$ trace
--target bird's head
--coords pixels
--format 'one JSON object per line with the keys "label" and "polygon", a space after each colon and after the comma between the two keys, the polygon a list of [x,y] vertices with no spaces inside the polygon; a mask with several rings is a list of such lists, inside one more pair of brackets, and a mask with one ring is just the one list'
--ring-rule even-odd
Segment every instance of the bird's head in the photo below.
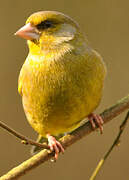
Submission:
{"label": "bird's head", "polygon": [[31,49],[37,53],[43,51],[58,50],[66,44],[70,44],[73,40],[79,36],[81,35],[80,30],[76,22],[74,21],[69,17],[61,13],[53,11],[42,11],[33,14],[27,19],[26,24],[15,33],[15,35],[17,35],[23,38],[28,40],[28,44],[31,51]]}

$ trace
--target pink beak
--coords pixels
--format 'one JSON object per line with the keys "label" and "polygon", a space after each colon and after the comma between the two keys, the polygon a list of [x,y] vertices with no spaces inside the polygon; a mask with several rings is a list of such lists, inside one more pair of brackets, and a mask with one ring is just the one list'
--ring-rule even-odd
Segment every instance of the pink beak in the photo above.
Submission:
{"label": "pink beak", "polygon": [[31,23],[29,23],[25,25],[18,30],[15,34],[16,35],[28,40],[40,39],[39,38],[40,36],[38,32],[37,31],[36,27],[32,26]]}

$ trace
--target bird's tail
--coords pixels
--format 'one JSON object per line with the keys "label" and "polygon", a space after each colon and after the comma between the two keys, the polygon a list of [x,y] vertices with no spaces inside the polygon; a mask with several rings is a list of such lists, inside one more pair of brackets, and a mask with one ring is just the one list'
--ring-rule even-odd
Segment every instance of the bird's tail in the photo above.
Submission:
{"label": "bird's tail", "polygon": [[[41,148],[36,146],[32,146],[30,153],[31,151],[31,155],[35,155],[36,154],[43,149]],[[36,141],[36,142],[41,143],[47,143],[47,139],[44,137],[40,135],[38,135],[38,137]]]}

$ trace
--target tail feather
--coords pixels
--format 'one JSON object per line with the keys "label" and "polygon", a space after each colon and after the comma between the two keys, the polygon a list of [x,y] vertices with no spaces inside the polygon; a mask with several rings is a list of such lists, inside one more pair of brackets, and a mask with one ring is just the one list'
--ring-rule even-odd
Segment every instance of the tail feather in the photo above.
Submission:
{"label": "tail feather", "polygon": [[[32,146],[31,150],[30,151],[31,155],[35,155],[36,154],[43,149],[41,148],[36,146]],[[39,135],[36,141],[36,142],[41,143],[47,143],[47,139],[43,137],[40,135]]]}

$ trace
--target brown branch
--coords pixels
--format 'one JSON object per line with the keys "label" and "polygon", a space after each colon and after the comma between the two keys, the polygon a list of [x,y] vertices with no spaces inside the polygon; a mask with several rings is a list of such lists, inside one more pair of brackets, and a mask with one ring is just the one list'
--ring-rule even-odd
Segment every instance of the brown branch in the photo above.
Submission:
{"label": "brown branch", "polygon": [[[0,180],[15,180],[19,177],[23,175],[28,172],[32,169],[36,167],[42,163],[53,157],[53,153],[49,153],[51,152],[48,150],[42,150],[37,154],[29,159],[23,162],[23,163],[9,171],[9,172],[1,177]],[[65,149],[74,143],[78,140],[92,132],[92,128],[89,122],[87,122],[82,126],[77,129],[70,134],[67,135],[60,139],[61,142]],[[129,95],[119,101],[114,105],[108,109],[104,111],[101,115],[103,117],[104,123],[106,123],[112,119],[117,116],[124,111],[129,108]]]}
{"label": "brown branch", "polygon": [[121,136],[122,135],[127,124],[127,122],[129,119],[129,110],[128,112],[124,120],[124,122],[123,120],[120,126],[118,134],[113,143],[107,152],[104,156],[99,162],[96,167],[89,180],[94,180],[102,167],[104,164],[106,160],[107,159],[114,148],[116,146],[120,144],[120,140]]}
{"label": "brown branch", "polygon": [[30,139],[19,133],[13,129],[8,126],[4,123],[0,121],[0,127],[1,127],[16,137],[22,140],[21,142],[24,144],[36,145],[35,146],[45,149],[43,148],[48,149],[49,149],[49,146],[46,144],[42,144],[34,141]]}

